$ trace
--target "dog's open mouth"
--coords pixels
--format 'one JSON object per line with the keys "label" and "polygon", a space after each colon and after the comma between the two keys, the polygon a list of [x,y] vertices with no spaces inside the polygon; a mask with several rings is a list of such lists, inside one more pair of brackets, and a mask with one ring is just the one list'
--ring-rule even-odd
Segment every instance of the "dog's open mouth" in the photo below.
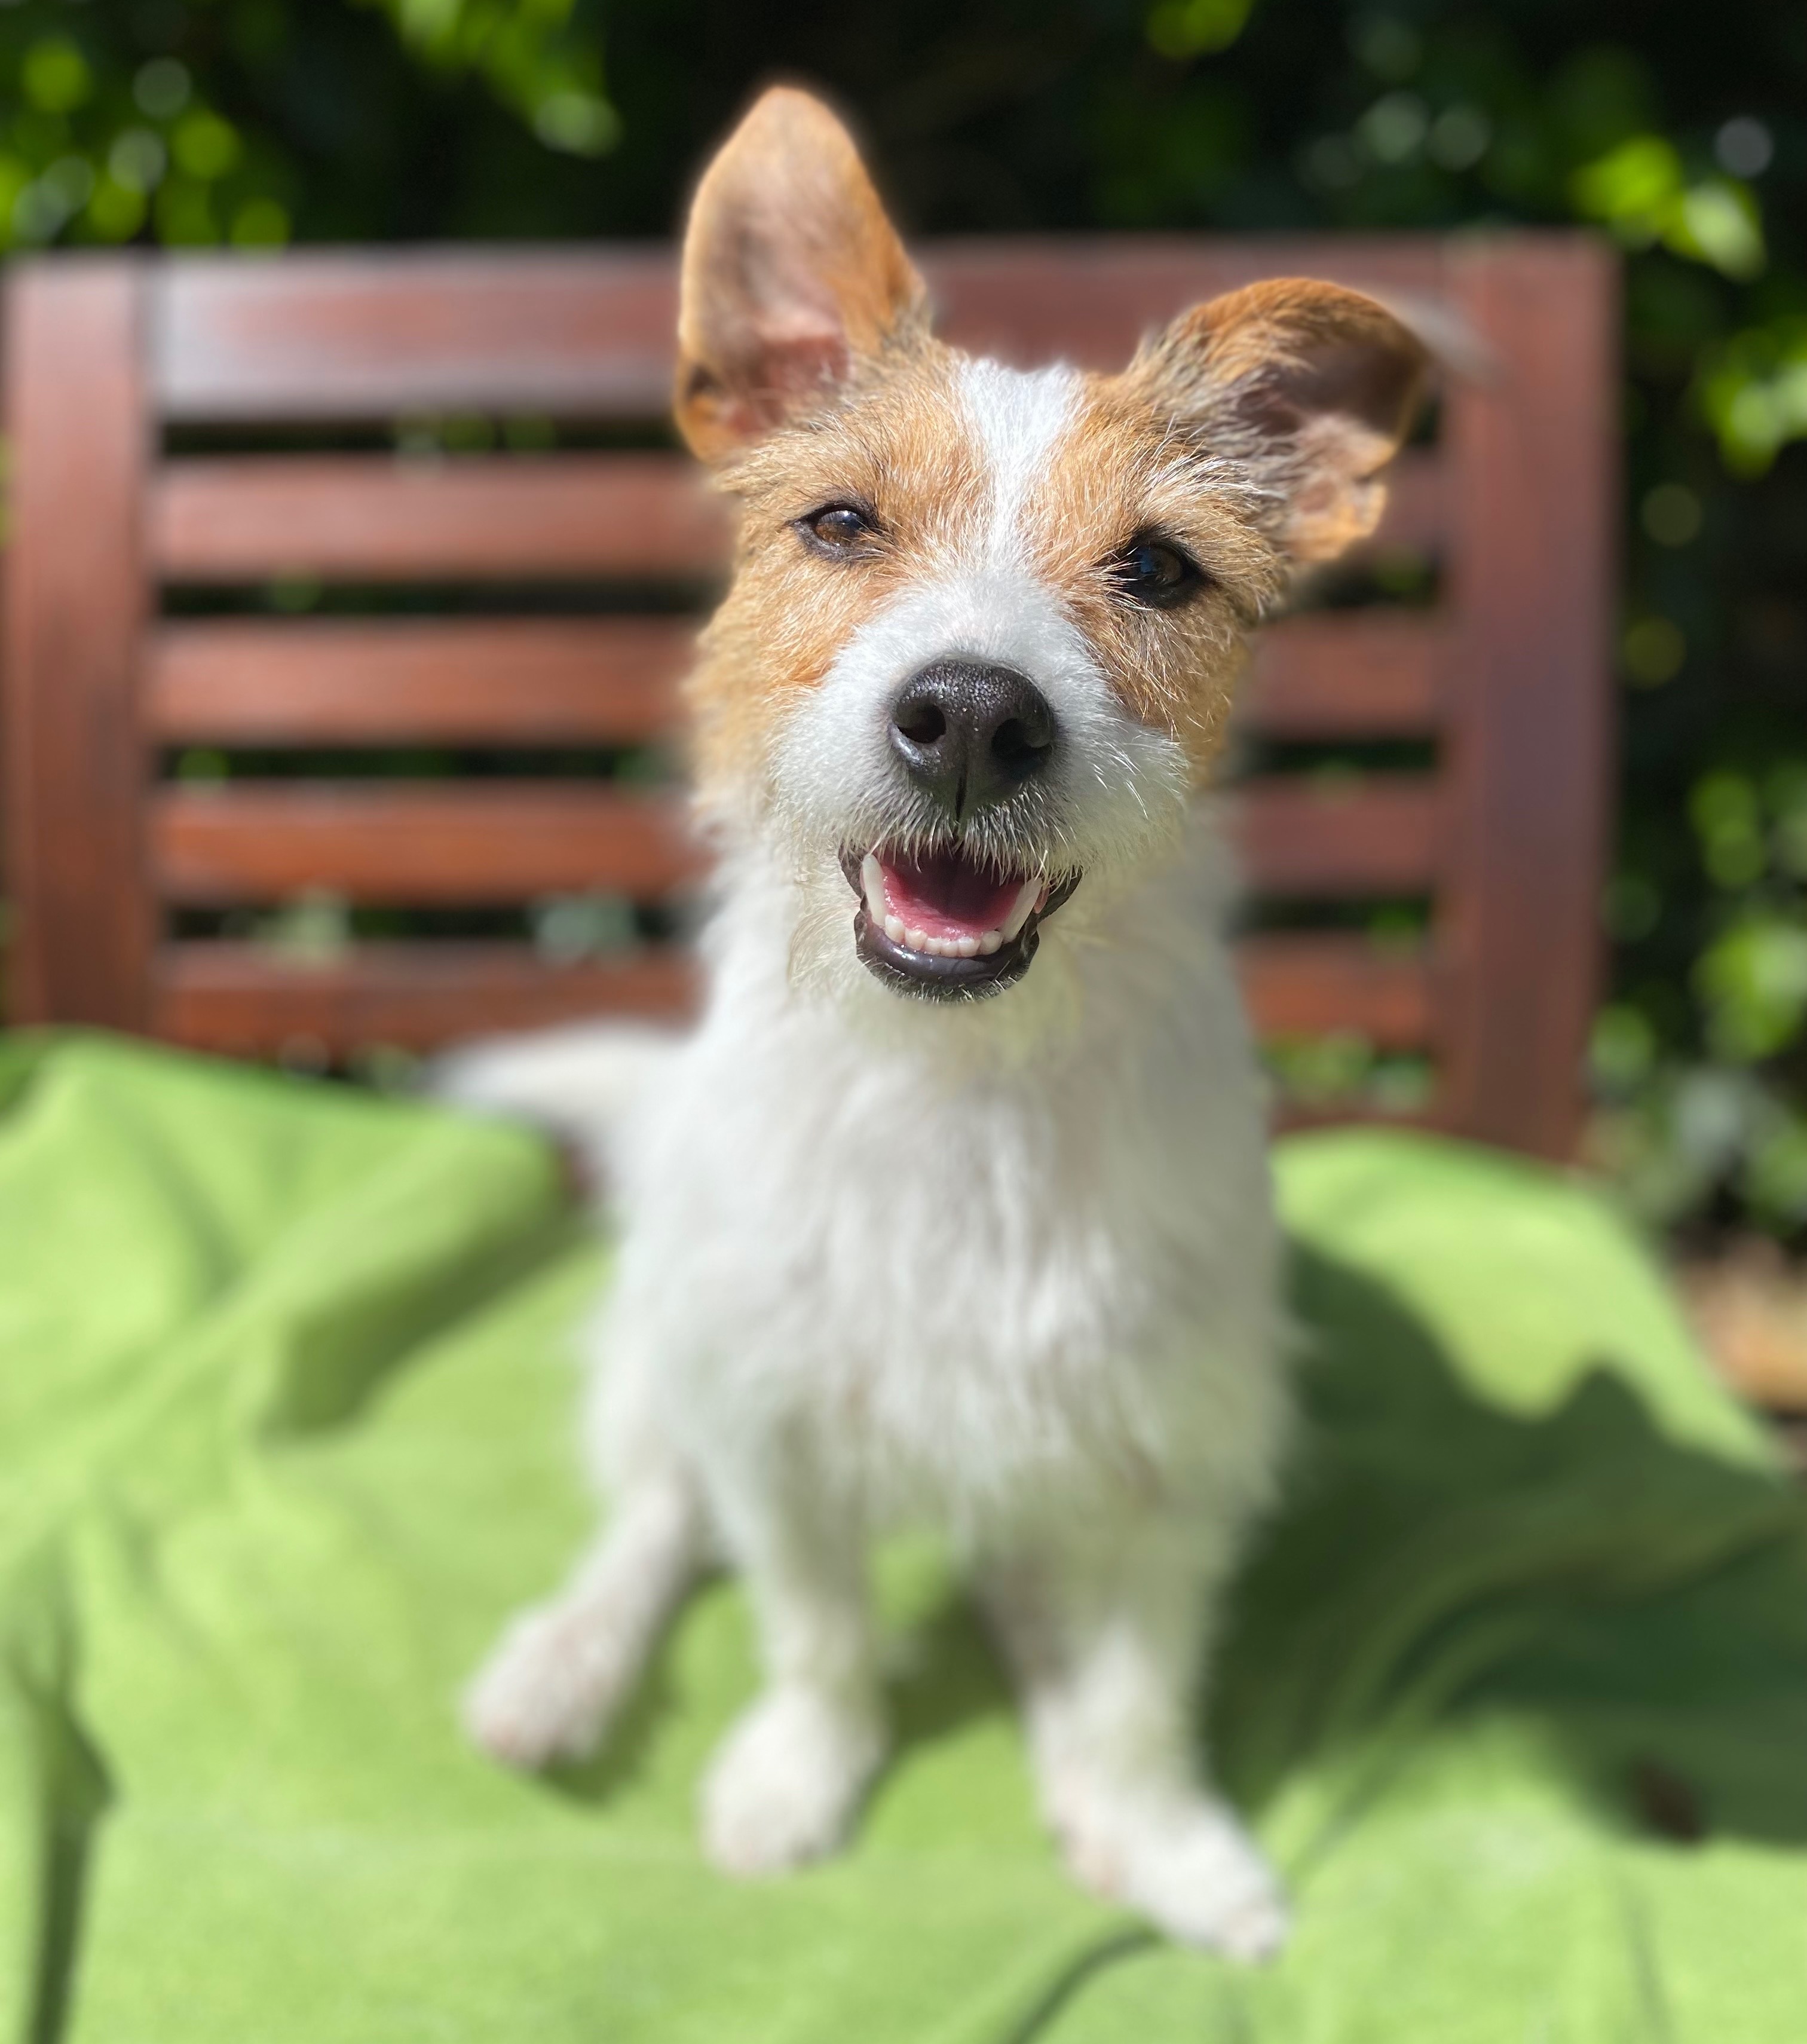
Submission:
{"label": "dog's open mouth", "polygon": [[1023,976],[1036,954],[1040,924],[1070,897],[1080,882],[1077,873],[1053,879],[1047,874],[1002,873],[974,863],[957,848],[911,855],[879,849],[842,853],[842,866],[861,902],[854,920],[859,958],[877,977],[901,990],[935,997],[978,997],[1001,990]]}

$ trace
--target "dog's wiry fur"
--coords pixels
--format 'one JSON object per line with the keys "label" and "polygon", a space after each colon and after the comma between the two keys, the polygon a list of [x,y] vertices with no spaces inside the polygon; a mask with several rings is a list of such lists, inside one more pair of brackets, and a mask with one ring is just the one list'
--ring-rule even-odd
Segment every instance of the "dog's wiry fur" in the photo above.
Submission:
{"label": "dog's wiry fur", "polygon": [[[716,1759],[703,1794],[708,1850],[728,1870],[768,1873],[826,1852],[844,1835],[886,1744],[863,1554],[882,1527],[927,1520],[960,1544],[1020,1688],[1042,1805],[1076,1877],[1190,1941],[1253,1957],[1283,1938],[1284,1906],[1264,1862],[1199,1773],[1196,1712],[1218,1590],[1274,1485],[1287,1420],[1259,1085],[1221,928],[1226,878],[1202,787],[1222,739],[1245,636],[1301,563],[1327,558],[1371,528],[1422,363],[1416,343],[1372,302],[1320,284],[1262,285],[1195,309],[1110,378],[971,360],[932,337],[923,290],[839,125],[804,94],[765,97],[704,177],[686,241],[677,415],[740,508],[736,571],[692,680],[699,812],[720,851],[704,1019],[661,1058],[604,1032],[466,1058],[452,1078],[466,1098],[602,1121],[623,1225],[617,1272],[597,1327],[589,1442],[612,1511],[600,1542],[560,1595],[516,1623],[471,1692],[472,1731],[500,1758],[531,1765],[596,1742],[692,1572],[719,1550],[744,1573],[762,1627],[767,1685]],[[924,664],[957,655],[1030,676],[1059,729],[1045,774],[955,825],[965,851],[1008,872],[1082,877],[1019,979],[989,1000],[916,1000],[868,970],[854,951],[844,851],[942,842],[950,830],[886,745],[887,706]],[[1203,572],[1191,601],[1164,609],[1127,600],[1115,562],[1151,530],[1183,548]],[[825,504],[869,513],[870,541],[830,559],[797,529]]]}

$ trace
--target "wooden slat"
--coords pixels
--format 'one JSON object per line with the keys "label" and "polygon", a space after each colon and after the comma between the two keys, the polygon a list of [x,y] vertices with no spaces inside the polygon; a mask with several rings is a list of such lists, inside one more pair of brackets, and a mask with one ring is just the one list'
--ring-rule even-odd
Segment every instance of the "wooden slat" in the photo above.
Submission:
{"label": "wooden slat", "polygon": [[1585,1052],[1602,961],[1598,898],[1607,855],[1612,782],[1611,633],[1617,433],[1617,263],[1608,248],[1582,238],[1516,237],[1463,252],[1454,259],[1461,309],[1502,367],[1492,383],[1452,390],[1445,420],[1458,494],[1450,584],[1463,682],[1451,717],[1451,874],[1441,932],[1452,964],[1451,1111],[1467,1133],[1560,1158],[1572,1154],[1585,1115]]}
{"label": "wooden slat", "polygon": [[159,471],[150,496],[148,544],[153,571],[170,581],[226,583],[297,575],[352,581],[700,576],[719,573],[727,558],[726,513],[689,462],[677,455],[624,453],[543,456],[475,456],[424,461],[369,455],[171,460]]}
{"label": "wooden slat", "polygon": [[160,742],[252,746],[346,746],[427,743],[475,745],[633,744],[670,736],[679,718],[677,685],[692,656],[694,625],[680,618],[624,617],[589,620],[199,620],[164,624],[150,642],[144,711],[149,732]]}
{"label": "wooden slat", "polygon": [[[702,868],[676,797],[574,782],[241,782],[213,788],[167,787],[152,799],[150,841],[156,888],[162,898],[190,906],[280,900],[312,888],[340,892],[353,901],[420,905],[512,902],[545,893],[600,889],[654,897],[696,879]],[[1231,818],[1253,889],[1263,893],[1322,898],[1425,893],[1434,884],[1439,832],[1437,784],[1415,776],[1371,776],[1350,782],[1277,778],[1246,784],[1234,797]]]}
{"label": "wooden slat", "polygon": [[[608,1012],[676,1019],[692,1011],[700,986],[695,959],[677,947],[649,947],[615,959],[555,965],[520,943],[405,942],[361,944],[327,962],[288,961],[269,948],[232,941],[167,944],[157,956],[152,1024],[157,1033],[202,1049],[268,1055],[301,1039],[312,1039],[337,1057],[376,1043],[425,1051],[464,1036],[541,1027]],[[1357,1032],[1384,1049],[1424,1047],[1434,1034],[1430,974],[1421,957],[1379,953],[1360,939],[1331,936],[1254,937],[1241,946],[1238,962],[1258,1028],[1265,1035],[1302,1035],[1340,1029]]]}
{"label": "wooden slat", "polygon": [[598,890],[650,898],[670,893],[699,876],[700,855],[685,833],[683,806],[676,797],[578,784],[515,781],[510,783],[239,783],[209,790],[166,788],[152,800],[150,836],[154,881],[162,898],[186,906],[279,901],[313,888],[339,893],[352,901],[419,905],[512,903],[549,893]]}
{"label": "wooden slat", "polygon": [[162,409],[171,420],[384,420],[402,413],[471,410],[648,419],[662,414],[669,403],[676,309],[674,257],[666,247],[613,247],[578,253],[497,249],[296,253],[278,263],[227,256],[185,256],[161,267],[155,302],[151,363]]}
{"label": "wooden slat", "polygon": [[1441,841],[1440,794],[1436,782],[1419,776],[1377,774],[1345,778],[1276,777],[1245,782],[1233,795],[1231,818],[1249,885],[1256,893],[1307,900],[1428,893],[1435,886]]}
{"label": "wooden slat", "polygon": [[[149,494],[148,547],[152,571],[172,582],[233,583],[294,575],[349,581],[719,576],[727,564],[730,533],[727,512],[685,457],[654,453],[412,459],[365,455],[190,458],[170,461],[156,471]],[[1367,550],[1390,546],[1435,554],[1440,545],[1444,493],[1440,463],[1420,451],[1396,465],[1383,524]]]}
{"label": "wooden slat", "polygon": [[1433,974],[1429,959],[1420,950],[1382,949],[1360,934],[1320,933],[1260,933],[1242,939],[1236,954],[1243,988],[1257,1032],[1264,1036],[1310,1036],[1341,1032],[1357,1033],[1384,1050],[1425,1049],[1437,1035]]}
{"label": "wooden slat", "polygon": [[1248,728],[1274,739],[1414,737],[1432,735],[1438,726],[1447,684],[1450,647],[1447,626],[1440,617],[1376,609],[1306,616],[1275,624],[1260,636],[1240,718]]}
{"label": "wooden slat", "polygon": [[[512,249],[295,253],[280,262],[213,256],[179,257],[157,274],[151,358],[158,402],[172,420],[374,419],[405,412],[465,409],[638,419],[663,417],[669,402],[675,310],[675,259],[669,248],[616,245],[575,252]],[[1399,303],[1437,296],[1443,284],[1443,249],[1422,237],[1268,238],[1213,242],[1194,237],[1115,236],[929,242],[917,251],[942,315],[940,328],[957,344],[1028,364],[1061,358],[1093,369],[1121,367],[1145,332],[1201,299],[1267,275],[1318,275],[1389,294]]]}
{"label": "wooden slat", "polygon": [[[685,619],[627,617],[590,620],[204,620],[165,623],[148,646],[144,714],[151,736],[162,742],[265,745],[631,743],[670,735],[681,719],[676,687],[693,655],[694,626]],[[1304,617],[1272,626],[1260,639],[1243,717],[1250,728],[1277,738],[1429,736],[1437,726],[1449,650],[1445,626],[1433,617],[1368,611]]]}
{"label": "wooden slat", "polygon": [[153,918],[142,860],[144,764],[135,715],[138,644],[146,605],[140,539],[140,489],[149,451],[149,423],[139,367],[141,271],[136,263],[64,259],[17,266],[8,280],[4,349],[11,536],[5,551],[0,815],[13,923],[6,976],[13,1020],[141,1027]]}
{"label": "wooden slat", "polygon": [[1122,367],[1146,334],[1201,301],[1264,279],[1287,276],[1322,278],[1381,294],[1409,313],[1414,302],[1435,300],[1442,289],[1444,251],[1435,241],[1413,236],[1269,236],[1214,240],[1184,236],[1111,235],[957,241],[927,244],[923,251],[924,274],[942,314],[940,328],[963,347],[1022,366],[1037,366],[1058,357],[1087,368],[1108,370]]}
{"label": "wooden slat", "polygon": [[186,942],[165,945],[156,961],[153,1016],[156,1033],[195,1047],[241,1055],[273,1055],[305,1040],[336,1059],[378,1043],[424,1051],[460,1038],[528,1029],[612,1013],[677,1021],[693,1011],[700,983],[694,959],[677,947],[650,947],[612,958],[560,965],[547,962],[523,943],[402,942],[357,945],[338,959],[320,963],[289,962],[267,948],[240,943]]}

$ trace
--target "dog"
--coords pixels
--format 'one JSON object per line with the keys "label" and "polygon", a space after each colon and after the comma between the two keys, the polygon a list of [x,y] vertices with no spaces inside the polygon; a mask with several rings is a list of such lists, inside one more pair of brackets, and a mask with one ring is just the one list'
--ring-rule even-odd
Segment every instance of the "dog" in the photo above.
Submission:
{"label": "dog", "polygon": [[760,98],[701,179],[683,244],[676,418],[739,510],[734,575],[690,679],[697,817],[718,854],[704,1016],[684,1039],[600,1028],[464,1054],[447,1074],[455,1098],[562,1120],[600,1148],[622,1216],[615,1275],[594,1331],[586,1446],[611,1512],[564,1589],[512,1624],[466,1700],[470,1735],[501,1762],[531,1769],[597,1745],[689,1582],[719,1555],[743,1575],[759,1624],[765,1685],[712,1761],[700,1799],[707,1854],[733,1875],[773,1875],[834,1850],[886,1754],[885,1703],[865,1569],[869,1543],[900,1522],[938,1527],[963,1558],[1019,1692],[1041,1808],[1074,1877],[1187,1943],[1256,1960],[1283,1944],[1287,1907],[1274,1873],[1201,1767],[1196,1717],[1221,1592],[1279,1479],[1290,1410],[1261,1086],[1222,932],[1233,880],[1207,795],[1249,632],[1298,575],[1372,531],[1427,366],[1424,348],[1377,302],[1321,282],[1272,281],[1211,300],[1148,340],[1121,375],[1016,370],[957,352],[932,335],[926,293],[842,125],[812,96],[785,87]]}

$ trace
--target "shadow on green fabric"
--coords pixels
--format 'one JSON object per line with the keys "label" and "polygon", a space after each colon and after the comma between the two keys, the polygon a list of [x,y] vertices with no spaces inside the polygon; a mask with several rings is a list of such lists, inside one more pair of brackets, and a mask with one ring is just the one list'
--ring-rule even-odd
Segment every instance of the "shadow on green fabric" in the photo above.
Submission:
{"label": "shadow on green fabric", "polygon": [[1617,1819],[1668,1832],[1727,1831],[1795,1844],[1807,1839],[1807,1520],[1799,1492],[1780,1475],[1678,1443],[1657,1427],[1625,1364],[1602,1356],[1548,1416],[1521,1419],[1474,1396],[1425,1321],[1384,1284],[1318,1249],[1295,1245],[1291,1297],[1306,1335],[1299,1374],[1306,1422],[1284,1506],[1244,1571],[1226,1633],[1212,1712],[1222,1776],[1239,1800],[1258,1810],[1299,1765],[1444,1713],[1504,1706],[1542,1719],[1586,1791]]}
{"label": "shadow on green fabric", "polygon": [[[1799,1494],[1772,1473],[1677,1443],[1661,1431],[1618,1366],[1603,1360],[1549,1417],[1523,1420],[1472,1395],[1425,1322],[1383,1284],[1322,1252],[1295,1244],[1291,1274],[1304,1419],[1283,1508],[1259,1538],[1234,1594],[1210,1695],[1210,1763],[1239,1805],[1258,1813],[1300,1769],[1365,1754],[1377,1787],[1400,1738],[1462,1711],[1505,1707],[1539,1723],[1602,1817],[1686,1843],[1725,1832],[1793,1845],[1807,1842],[1807,1749],[1797,1712],[1807,1697],[1807,1599],[1790,1594],[1807,1579]],[[910,1667],[893,1686],[896,1765],[1007,1704],[1006,1683],[975,1610],[952,1592],[915,1631]],[[564,1794],[597,1804],[634,1774],[672,1691],[658,1655],[601,1755],[550,1777]]]}

